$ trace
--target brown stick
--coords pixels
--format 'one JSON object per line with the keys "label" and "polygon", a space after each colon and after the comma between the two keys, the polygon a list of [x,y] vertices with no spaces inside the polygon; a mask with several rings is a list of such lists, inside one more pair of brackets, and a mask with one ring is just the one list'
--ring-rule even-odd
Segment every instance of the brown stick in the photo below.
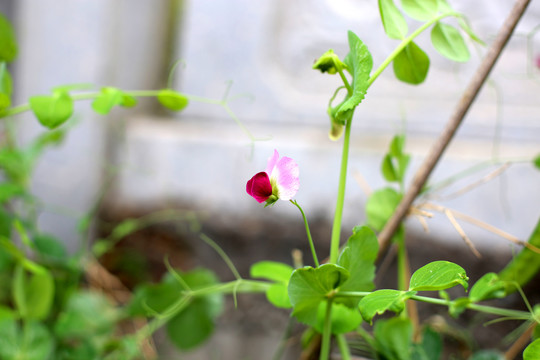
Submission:
{"label": "brown stick", "polygon": [[391,238],[406,215],[413,202],[420,192],[441,156],[453,137],[495,64],[502,51],[512,34],[518,22],[524,13],[530,1],[531,0],[517,0],[512,10],[502,26],[496,38],[478,68],[462,96],[440,137],[435,143],[421,166],[416,173],[410,186],[396,210],[379,235],[379,242],[380,246],[379,257],[385,253],[390,243]]}

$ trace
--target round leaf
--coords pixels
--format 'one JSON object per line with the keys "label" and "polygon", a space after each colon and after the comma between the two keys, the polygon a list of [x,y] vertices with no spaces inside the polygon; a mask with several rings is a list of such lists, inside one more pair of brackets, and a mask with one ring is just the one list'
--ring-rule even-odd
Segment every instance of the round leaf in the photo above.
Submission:
{"label": "round leaf", "polygon": [[463,286],[466,290],[468,286],[466,273],[464,269],[458,265],[454,263],[446,261],[436,261],[430,263],[415,271],[411,277],[409,290],[414,291],[433,291],[442,290],[453,287],[459,284]]}
{"label": "round leaf", "polygon": [[466,44],[458,30],[452,26],[443,23],[437,22],[435,26],[432,28],[431,35],[431,40],[433,45],[438,52],[449,59],[458,62],[465,62],[469,60],[470,54]]}
{"label": "round leaf", "polygon": [[41,124],[50,129],[53,129],[65,123],[71,116],[73,112],[73,101],[67,92],[61,91],[55,91],[52,96],[36,96],[30,97],[29,101],[30,107]]}
{"label": "round leaf", "polygon": [[393,69],[396,77],[403,82],[415,85],[422,83],[427,76],[430,63],[429,58],[425,52],[413,42],[411,42],[393,59]]}
{"label": "round leaf", "polygon": [[310,325],[315,326],[317,322],[317,318],[318,308],[321,301],[325,301],[328,295],[346,281],[349,277],[349,272],[343,267],[332,264],[324,264],[317,268],[305,267],[294,271],[289,282],[288,289],[289,298],[294,309],[292,314],[300,321]]}
{"label": "round leaf", "polygon": [[188,307],[173,318],[168,322],[166,327],[168,336],[177,347],[182,350],[189,350],[199,345],[207,339],[212,333],[214,329],[214,323],[213,319],[208,312],[205,302],[198,299],[196,299]]}
{"label": "round leaf", "polygon": [[378,2],[382,23],[385,31],[388,36],[393,39],[403,39],[406,35],[408,31],[408,26],[403,16],[394,3],[393,0],[379,0]]}
{"label": "round leaf", "polygon": [[40,323],[28,321],[24,323],[22,330],[14,319],[0,321],[0,359],[7,360],[15,360],[19,359],[32,360],[38,360],[49,359],[53,351],[54,341],[47,329]]}
{"label": "round leaf", "polygon": [[[342,304],[336,303],[332,303],[331,318],[331,334],[344,334],[353,331],[358,328],[362,321],[362,318],[357,308],[350,308]],[[324,301],[319,304],[318,313],[318,321],[314,328],[321,333],[323,332],[324,324],[328,302]]]}
{"label": "round leaf", "polygon": [[[349,271],[349,278],[340,287],[340,291],[370,291],[375,287],[373,282],[375,275],[375,261],[377,257],[379,246],[376,234],[370,228],[363,226],[356,230],[352,236],[348,240],[347,245],[341,254],[338,260],[338,264]],[[354,298],[340,298],[335,300],[350,307],[355,307],[358,303],[358,299]]]}
{"label": "round leaf", "polygon": [[438,9],[439,3],[438,5],[439,0],[402,0],[402,5],[403,9],[408,15],[417,20],[422,21],[426,21],[431,19],[437,15]]}
{"label": "round leaf", "polygon": [[396,360],[410,360],[410,351],[412,343],[412,337],[413,331],[410,319],[395,317],[388,319],[382,319],[376,322],[374,328],[375,348],[382,358]]}
{"label": "round leaf", "polygon": [[368,225],[377,231],[381,231],[384,226],[395,210],[401,200],[402,195],[392,188],[385,188],[373,192],[366,202],[366,213]]}
{"label": "round leaf", "polygon": [[537,339],[527,346],[523,353],[523,360],[533,360],[540,359],[540,339]]}
{"label": "round leaf", "polygon": [[106,87],[102,89],[100,93],[92,103],[92,107],[94,110],[96,112],[103,115],[107,114],[111,111],[114,106],[119,105],[122,99],[122,92],[118,89],[110,87]]}
{"label": "round leaf", "polygon": [[290,266],[286,264],[277,262],[269,261],[262,261],[252,265],[250,269],[250,276],[253,278],[262,278],[276,282],[288,283],[289,280],[294,269]]}
{"label": "round leaf", "polygon": [[171,110],[175,111],[179,111],[183,110],[187,106],[189,102],[188,98],[184,95],[178,92],[168,89],[164,89],[159,92],[157,96],[158,101],[165,107]]}
{"label": "round leaf", "polygon": [[409,291],[407,292],[396,290],[387,289],[389,290],[380,290],[373,292],[360,300],[359,305],[360,312],[364,320],[372,324],[372,320],[375,315],[380,315],[387,311],[392,311],[398,314],[405,309],[405,301],[417,293],[414,291]]}
{"label": "round leaf", "polygon": [[506,294],[506,282],[500,281],[498,275],[494,273],[487,273],[478,280],[472,287],[469,295],[469,299],[473,302],[477,302],[490,299],[504,297]]}
{"label": "round leaf", "polygon": [[129,95],[124,94],[121,90],[116,88],[110,87],[103,87],[101,91],[97,98],[92,102],[92,108],[98,113],[104,115],[109,113],[115,105],[116,106],[131,107],[135,106],[137,102],[135,98]]}
{"label": "round leaf", "polygon": [[275,283],[270,286],[266,292],[266,296],[269,302],[275,306],[279,308],[291,308],[292,306],[289,298],[287,284],[279,283]]}

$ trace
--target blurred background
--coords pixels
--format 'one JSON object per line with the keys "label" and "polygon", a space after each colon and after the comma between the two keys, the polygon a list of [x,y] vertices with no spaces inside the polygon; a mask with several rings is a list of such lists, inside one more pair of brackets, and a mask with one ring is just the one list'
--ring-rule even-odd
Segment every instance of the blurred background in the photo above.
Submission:
{"label": "blurred background", "polygon": [[[106,223],[170,207],[198,212],[202,223],[245,273],[248,263],[268,258],[290,262],[290,248],[306,246],[300,214],[285,201],[265,209],[245,193],[245,182],[255,173],[263,170],[274,148],[300,165],[301,185],[297,198],[314,227],[316,245],[325,253],[335,204],[342,143],[328,140],[329,120],[326,114],[327,102],[341,80],[310,69],[315,59],[330,48],[343,58],[348,51],[347,30],[355,32],[368,46],[376,68],[398,43],[385,37],[375,1],[331,0],[258,0],[151,0],[0,0],[0,10],[14,23],[20,48],[18,59],[12,65],[15,104],[26,102],[29,96],[48,93],[52,87],[62,84],[84,83],[133,90],[166,88],[171,65],[182,59],[172,77],[174,90],[220,101],[229,88],[230,107],[254,137],[266,139],[254,142],[221,106],[192,102],[181,114],[167,112],[153,99],[142,100],[135,109],[116,109],[106,118],[93,113],[88,102],[77,102],[75,116],[77,123],[61,147],[48,150],[39,163],[33,183],[34,192],[48,205],[40,217],[41,227],[63,239],[72,251],[78,247],[77,221],[106,195],[99,212]],[[535,65],[540,53],[540,4],[533,1],[491,76],[431,179],[434,184],[478,164],[496,163],[466,176],[439,193],[438,205],[460,211],[526,241],[540,215],[540,173],[529,163],[513,164],[496,177],[491,175],[506,159],[527,161],[540,153],[540,69]],[[413,155],[410,178],[445,124],[486,49],[468,41],[472,57],[468,63],[453,63],[435,52],[426,32],[417,41],[432,59],[427,82],[416,87],[398,82],[389,67],[369,90],[354,119],[344,226],[344,240],[353,226],[365,222],[364,206],[370,190],[386,186],[379,165],[394,133],[406,133],[406,151]],[[489,45],[510,10],[513,2],[452,0],[451,5],[468,16],[472,29]],[[444,215],[435,213],[428,221],[430,232],[427,236],[417,219],[408,219],[409,235],[471,255],[463,240]],[[516,250],[509,241],[482,228],[462,223],[464,230],[483,254],[510,254]],[[145,249],[164,245],[156,256],[156,264],[162,263],[163,254],[184,246],[177,237],[161,234],[135,239],[143,254],[149,256]],[[186,268],[216,258],[211,249],[187,239],[188,254],[171,260]],[[29,113],[16,117],[20,141],[24,144],[44,130]],[[494,178],[455,198],[454,192],[492,177]],[[410,30],[420,23],[409,21]]]}

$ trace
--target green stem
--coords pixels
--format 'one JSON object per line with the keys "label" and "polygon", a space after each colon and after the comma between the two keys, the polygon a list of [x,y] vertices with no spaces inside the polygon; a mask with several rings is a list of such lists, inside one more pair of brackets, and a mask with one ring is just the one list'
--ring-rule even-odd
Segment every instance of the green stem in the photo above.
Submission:
{"label": "green stem", "polygon": [[398,289],[402,291],[407,290],[409,286],[407,282],[407,255],[405,241],[404,231],[404,227],[401,225],[398,231],[395,236],[395,241],[397,242],[398,250],[397,254],[398,266]]}
{"label": "green stem", "polygon": [[226,294],[236,292],[258,293],[266,291],[271,285],[271,283],[252,280],[245,280],[241,279],[225,283],[211,286],[195,290],[188,291],[184,291],[177,301],[170,305],[162,314],[158,314],[153,320],[148,322],[145,326],[138,330],[135,337],[139,342],[153,334],[157,330],[164,325],[186,307],[194,298],[219,293]]}
{"label": "green stem", "polygon": [[338,258],[343,210],[346,184],[348,162],[350,138],[352,118],[347,120],[344,136],[341,162],[341,166],[336,204],[333,227],[332,232],[330,254],[329,263],[336,263]]}
{"label": "green stem", "polygon": [[453,12],[446,12],[448,13],[441,14],[432,19],[424,24],[404,39],[373,73],[368,81],[368,88],[386,68],[403,49],[415,38],[432,25],[442,19],[449,16],[462,17],[461,13]]}
{"label": "green stem", "polygon": [[314,263],[316,267],[319,267],[319,263],[317,255],[315,249],[314,242],[313,242],[308,223],[307,219],[303,210],[296,200],[290,200],[291,203],[297,207],[300,211],[302,215],[304,222],[305,228],[313,258]]}
{"label": "green stem", "polygon": [[349,95],[351,95],[353,94],[353,90],[347,79],[344,74],[342,69],[340,68],[339,67],[338,72],[347,90]]}
{"label": "green stem", "polygon": [[321,350],[319,360],[325,360],[329,359],[330,350],[331,330],[331,317],[332,305],[333,299],[331,298],[327,300],[327,305],[325,315],[323,331],[322,335]]}
{"label": "green stem", "polygon": [[[472,310],[489,314],[524,320],[530,320],[533,318],[530,312],[515,310],[500,308],[472,303],[468,304],[465,308]],[[414,300],[438,305],[447,306],[452,305],[453,301],[444,299],[427,297],[425,296],[414,295],[409,298]],[[337,292],[334,296],[341,297],[364,297],[372,293],[370,292]]]}
{"label": "green stem", "polygon": [[345,338],[344,334],[339,334],[335,335],[337,342],[341,355],[341,359],[344,360],[351,360],[351,356],[350,352],[349,347]]}

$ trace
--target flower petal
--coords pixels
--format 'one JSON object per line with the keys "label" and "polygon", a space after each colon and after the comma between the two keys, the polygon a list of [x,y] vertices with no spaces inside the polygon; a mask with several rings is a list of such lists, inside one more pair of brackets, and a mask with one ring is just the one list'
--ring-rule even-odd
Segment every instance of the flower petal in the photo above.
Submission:
{"label": "flower petal", "polygon": [[274,169],[275,181],[276,186],[278,191],[278,195],[279,199],[284,200],[291,200],[296,194],[299,188],[299,168],[295,161],[288,157],[282,157],[277,163]]}
{"label": "flower petal", "polygon": [[272,156],[268,159],[266,171],[269,177],[272,177],[272,174],[275,169],[276,164],[277,164],[279,159],[279,155],[278,151],[274,149],[274,152]]}
{"label": "flower petal", "polygon": [[258,202],[261,203],[267,200],[272,194],[272,186],[270,182],[268,174],[265,172],[260,172],[255,175],[247,182],[246,187],[246,192],[251,196]]}

